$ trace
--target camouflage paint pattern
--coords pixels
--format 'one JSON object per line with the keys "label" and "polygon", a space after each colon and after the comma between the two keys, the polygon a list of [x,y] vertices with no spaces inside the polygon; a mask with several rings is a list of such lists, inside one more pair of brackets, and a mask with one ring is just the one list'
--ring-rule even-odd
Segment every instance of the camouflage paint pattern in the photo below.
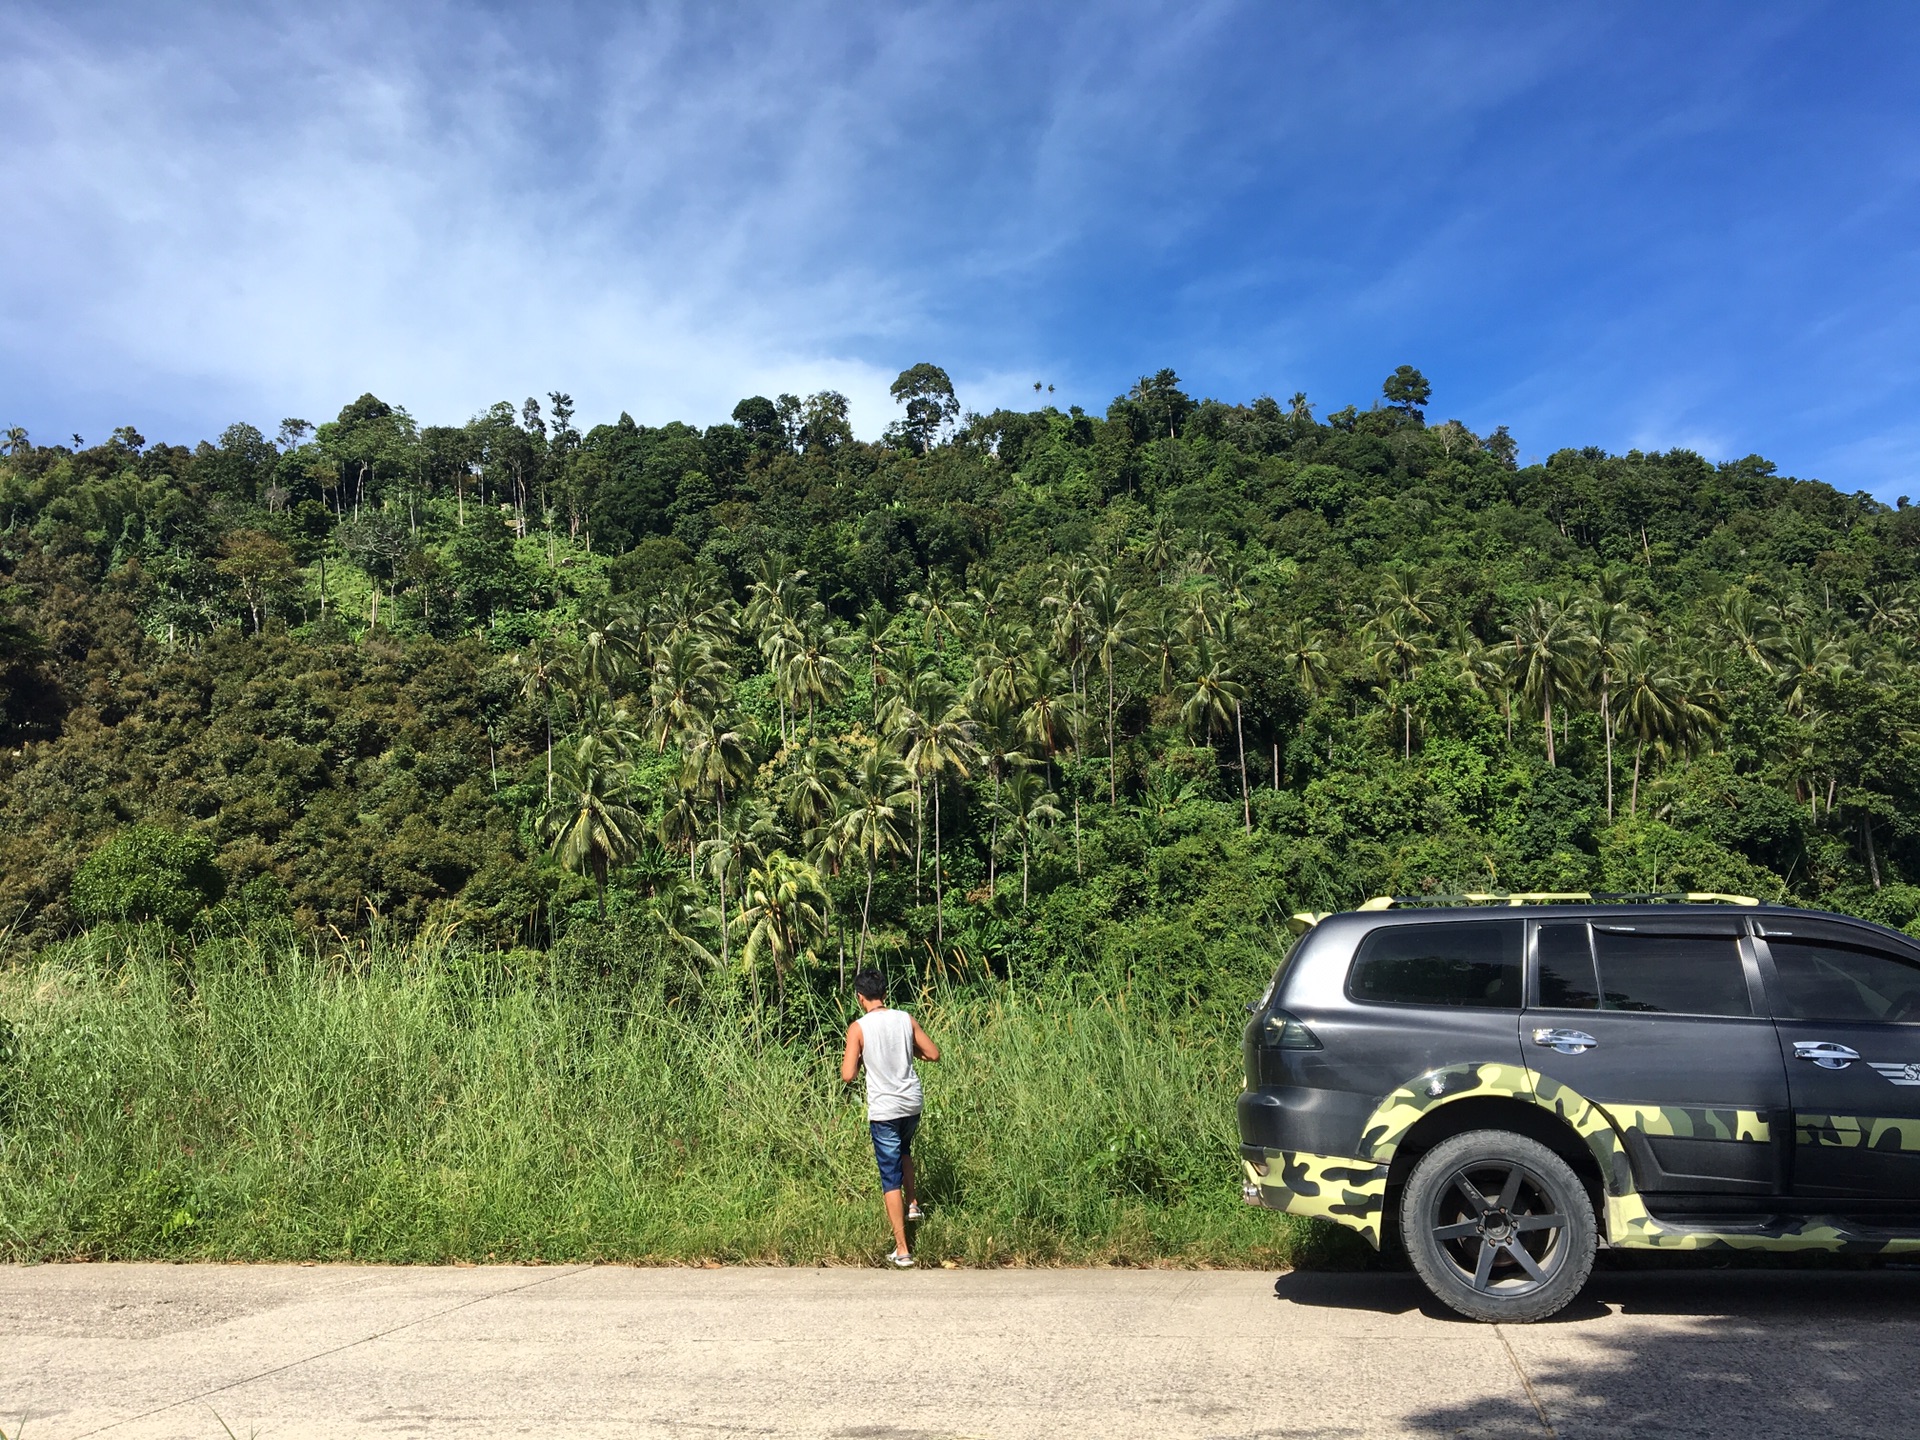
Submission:
{"label": "camouflage paint pattern", "polygon": [[[1771,1138],[1770,1126],[1759,1112],[1715,1107],[1615,1106],[1612,1114],[1569,1087],[1527,1067],[1492,1062],[1449,1066],[1423,1074],[1393,1092],[1370,1116],[1359,1144],[1359,1158],[1269,1150],[1266,1176],[1248,1162],[1245,1169],[1266,1207],[1330,1220],[1356,1230],[1377,1247],[1381,1240],[1388,1170],[1400,1142],[1418,1121],[1437,1107],[1462,1098],[1492,1096],[1524,1099],[1556,1115],[1587,1143],[1604,1179],[1604,1224],[1608,1243],[1619,1248],[1688,1251],[1721,1249],[1767,1251],[1808,1250],[1855,1253],[1920,1253],[1920,1237],[1883,1238],[1859,1236],[1817,1217],[1763,1233],[1719,1232],[1673,1225],[1654,1217],[1636,1190],[1620,1127],[1640,1129],[1644,1134],[1766,1143]],[[1920,1152],[1920,1122],[1816,1115],[1802,1119],[1800,1142],[1885,1147],[1893,1136],[1900,1150]]]}
{"label": "camouflage paint pattern", "polygon": [[1749,1250],[1763,1252],[1816,1250],[1835,1253],[1888,1254],[1920,1252],[1920,1237],[1879,1238],[1863,1237],[1817,1216],[1764,1232],[1714,1232],[1670,1225],[1651,1216],[1639,1194],[1607,1197],[1606,1214],[1609,1243],[1618,1248],[1687,1251],[1718,1250]]}
{"label": "camouflage paint pattern", "polygon": [[1615,1103],[1604,1107],[1614,1124],[1623,1130],[1638,1130],[1647,1135],[1655,1136],[1766,1143],[1772,1139],[1770,1123],[1757,1111],[1715,1107],[1682,1107],[1644,1106]]}
{"label": "camouflage paint pattern", "polygon": [[1390,1164],[1401,1140],[1428,1113],[1439,1106],[1462,1098],[1507,1097],[1531,1101],[1534,1097],[1533,1073],[1522,1066],[1492,1062],[1480,1064],[1457,1064],[1425,1072],[1393,1092],[1376,1108],[1364,1127],[1358,1150],[1364,1159]]}
{"label": "camouflage paint pattern", "polygon": [[1805,1114],[1796,1116],[1796,1144],[1803,1146],[1858,1148],[1904,1153],[1920,1153],[1920,1120],[1878,1117]]}
{"label": "camouflage paint pattern", "polygon": [[1244,1162],[1249,1181],[1258,1187],[1262,1205],[1296,1215],[1329,1219],[1360,1232],[1374,1246],[1379,1246],[1388,1165],[1342,1157],[1281,1150],[1265,1150],[1267,1173],[1263,1175],[1251,1161]]}

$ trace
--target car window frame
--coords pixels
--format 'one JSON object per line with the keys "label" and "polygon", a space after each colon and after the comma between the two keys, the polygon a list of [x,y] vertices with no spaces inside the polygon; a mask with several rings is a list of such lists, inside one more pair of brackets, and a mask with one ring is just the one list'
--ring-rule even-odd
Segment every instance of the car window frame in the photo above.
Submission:
{"label": "car window frame", "polygon": [[[1479,913],[1445,920],[1406,920],[1372,926],[1357,939],[1347,956],[1341,983],[1341,995],[1348,1004],[1376,1009],[1414,1011],[1426,1014],[1470,1013],[1519,1015],[1525,1011],[1529,935],[1523,917],[1491,915]],[[1510,924],[1520,926],[1519,977],[1519,999],[1514,1005],[1468,1005],[1412,1000],[1380,1000],[1357,994],[1354,989],[1354,977],[1366,948],[1375,937],[1389,930],[1436,928],[1474,924]]]}
{"label": "car window frame", "polygon": [[[1644,922],[1636,915],[1530,916],[1524,952],[1524,1009],[1555,1015],[1582,1016],[1618,1016],[1652,1020],[1772,1021],[1770,998],[1749,924],[1744,920],[1714,920],[1693,916],[1651,917]],[[1545,1005],[1539,1000],[1538,931],[1543,925],[1585,925],[1600,1000],[1604,1003],[1604,978],[1599,971],[1596,931],[1639,933],[1666,938],[1734,938],[1751,1009],[1747,1016],[1688,1011],[1642,1011],[1611,1009],[1602,1003],[1592,1008],[1571,1008]]]}
{"label": "car window frame", "polygon": [[[1755,923],[1753,942],[1759,970],[1770,997],[1776,993],[1784,1000],[1786,987],[1782,981],[1767,937],[1814,942],[1824,941],[1857,949],[1885,951],[1920,966],[1920,947],[1901,946],[1895,936],[1864,925],[1854,926],[1839,920],[1809,917]],[[1920,1016],[1907,1020],[1864,1019],[1858,1020],[1807,1019],[1782,1013],[1770,1007],[1770,1014],[1781,1022],[1798,1025],[1819,1025],[1920,1028]]]}
{"label": "car window frame", "polygon": [[[1591,1015],[1605,1012],[1598,1003],[1598,973],[1593,940],[1593,920],[1585,917],[1542,917],[1529,920],[1523,956],[1524,974],[1523,993],[1525,1010],[1570,1015]],[[1539,938],[1541,928],[1554,925],[1582,927],[1586,932],[1588,958],[1596,989],[1596,1005],[1592,1007],[1569,1007],[1545,1004],[1539,997]]]}

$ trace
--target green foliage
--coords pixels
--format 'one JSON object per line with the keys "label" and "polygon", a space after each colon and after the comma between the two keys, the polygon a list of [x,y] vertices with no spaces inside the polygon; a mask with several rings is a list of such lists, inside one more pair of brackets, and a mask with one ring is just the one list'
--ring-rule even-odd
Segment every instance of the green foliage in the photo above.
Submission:
{"label": "green foliage", "polygon": [[902,418],[881,444],[856,441],[840,394],[750,396],[724,425],[580,424],[566,395],[493,405],[463,426],[418,426],[402,407],[365,394],[318,427],[290,419],[273,441],[244,425],[189,450],[128,432],[84,451],[9,439],[0,469],[0,940],[19,955],[124,907],[90,899],[73,866],[131,825],[205,837],[235,894],[194,922],[209,932],[263,925],[310,937],[455,924],[477,944],[545,951],[603,915],[792,1003],[837,984],[846,954],[976,985],[1067,976],[1221,1003],[1271,964],[1278,920],[1386,891],[1706,885],[1920,921],[1894,898],[1919,883],[1920,529],[1907,513],[1778,474],[1765,460],[1569,449],[1520,467],[1511,435],[1426,421],[1431,385],[1412,365],[1395,369],[1372,408],[1195,398],[1171,369],[1148,374],[1105,410],[964,412],[945,371],[921,362],[894,383]]}
{"label": "green foliage", "polygon": [[124,830],[94,851],[76,872],[72,885],[73,910],[84,921],[154,921],[179,930],[224,894],[227,882],[215,862],[215,847],[209,838],[199,833],[178,833],[144,824]]}
{"label": "green foliage", "polygon": [[[0,973],[0,1008],[19,1033],[18,1053],[0,1067],[14,1098],[0,1164],[0,1259],[612,1260],[843,1263],[873,1257],[880,1234],[863,1106],[838,1080],[836,1039],[851,1007],[821,1010],[786,1032],[756,1026],[725,977],[707,978],[638,931],[616,927],[555,950],[571,977],[560,986],[533,955],[466,950],[443,939],[315,950],[270,942],[198,947],[191,993],[174,983],[173,957],[149,938],[99,935],[51,949],[35,967]],[[1084,1262],[1282,1265],[1327,1245],[1317,1226],[1251,1210],[1239,1201],[1230,1104],[1238,1058],[1233,1025],[1186,1006],[1140,1006],[1122,995],[1061,986],[1008,996],[904,994],[945,1054],[925,1071],[928,1117],[916,1155],[930,1216],[917,1235],[921,1255],[973,1264]]]}

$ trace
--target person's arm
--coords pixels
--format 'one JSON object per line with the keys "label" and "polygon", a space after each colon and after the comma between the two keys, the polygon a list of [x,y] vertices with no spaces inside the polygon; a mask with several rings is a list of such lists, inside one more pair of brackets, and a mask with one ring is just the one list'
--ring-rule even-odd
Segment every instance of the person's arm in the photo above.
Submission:
{"label": "person's arm", "polygon": [[863,1029],[856,1020],[850,1024],[847,1033],[845,1050],[840,1069],[840,1077],[845,1084],[852,1084],[857,1077],[862,1053],[863,1037]]}
{"label": "person's arm", "polygon": [[928,1062],[937,1062],[940,1058],[940,1050],[921,1027],[917,1018],[912,1018],[913,1048],[916,1058]]}

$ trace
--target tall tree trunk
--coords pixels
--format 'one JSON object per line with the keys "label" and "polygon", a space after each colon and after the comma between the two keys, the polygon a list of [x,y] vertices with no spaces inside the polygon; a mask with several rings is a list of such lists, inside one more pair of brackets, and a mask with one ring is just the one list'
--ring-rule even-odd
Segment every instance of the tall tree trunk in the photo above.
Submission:
{"label": "tall tree trunk", "polygon": [[919,904],[921,892],[922,860],[924,835],[924,796],[921,781],[916,777],[914,787],[916,836],[915,841],[915,904]]}
{"label": "tall tree trunk", "polygon": [[1630,804],[1630,818],[1637,815],[1637,796],[1640,778],[1642,759],[1644,752],[1645,744],[1644,739],[1637,741],[1636,748]]}
{"label": "tall tree trunk", "polygon": [[1614,739],[1610,708],[1610,698],[1608,686],[1603,679],[1601,691],[1602,715],[1606,749],[1606,807],[1609,824],[1614,819]]}
{"label": "tall tree trunk", "polygon": [[1243,818],[1246,834],[1251,835],[1250,809],[1250,795],[1247,775],[1244,738],[1243,715],[1241,703],[1236,701],[1235,712],[1239,767],[1242,784],[1243,802]]}
{"label": "tall tree trunk", "polygon": [[934,882],[936,901],[936,951],[944,964],[943,897],[941,854],[940,778],[935,774],[932,778],[933,808],[934,815],[933,836],[935,857]]}
{"label": "tall tree trunk", "polygon": [[1112,669],[1110,664],[1106,673],[1108,696],[1107,734],[1109,753],[1109,799],[1111,809],[1116,803],[1115,750],[1115,707]]}
{"label": "tall tree trunk", "polygon": [[994,789],[993,812],[991,819],[989,854],[989,897],[993,896],[997,874],[997,843],[1000,802],[999,765],[997,754],[991,767]]}
{"label": "tall tree trunk", "polygon": [[856,963],[858,968],[864,968],[869,932],[869,922],[871,901],[874,887],[875,865],[873,860],[870,856],[867,871],[867,881],[862,909],[862,923]]}
{"label": "tall tree trunk", "polygon": [[[727,862],[729,858],[724,848],[723,789],[717,789],[716,808],[716,842],[720,848],[717,853],[720,869],[719,879],[722,950],[722,969],[728,968],[730,936],[728,916]],[[757,978],[754,983],[756,1012],[758,1010]]]}
{"label": "tall tree trunk", "polygon": [[1862,821],[1862,828],[1872,883],[1876,890],[1882,889],[1882,880],[1873,839],[1871,815],[1864,815]]}
{"label": "tall tree trunk", "polygon": [[1556,767],[1551,691],[1550,687],[1543,692],[1543,726],[1546,750],[1546,758],[1551,769]]}

